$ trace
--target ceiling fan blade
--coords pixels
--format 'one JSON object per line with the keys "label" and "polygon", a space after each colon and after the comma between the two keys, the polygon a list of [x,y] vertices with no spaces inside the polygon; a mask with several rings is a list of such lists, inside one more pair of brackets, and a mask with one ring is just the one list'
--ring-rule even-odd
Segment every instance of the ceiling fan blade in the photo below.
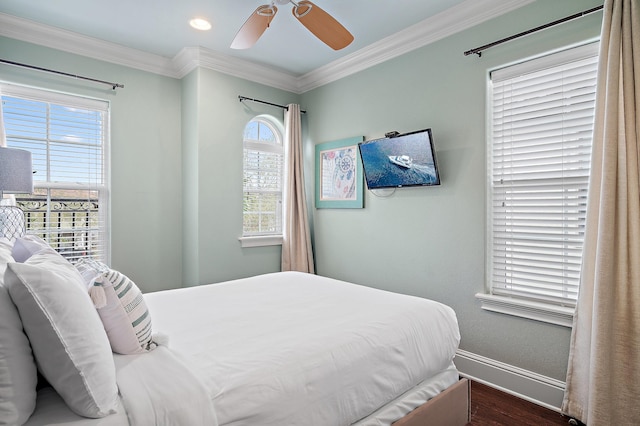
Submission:
{"label": "ceiling fan blade", "polygon": [[293,15],[311,32],[318,38],[334,50],[339,50],[349,45],[354,39],[352,34],[334,18],[321,8],[310,1],[306,0],[301,0],[294,7],[292,11]]}
{"label": "ceiling fan blade", "polygon": [[278,9],[275,5],[263,5],[258,7],[246,21],[236,35],[230,47],[233,49],[247,49],[253,46],[258,40],[269,26],[272,20],[276,14]]}

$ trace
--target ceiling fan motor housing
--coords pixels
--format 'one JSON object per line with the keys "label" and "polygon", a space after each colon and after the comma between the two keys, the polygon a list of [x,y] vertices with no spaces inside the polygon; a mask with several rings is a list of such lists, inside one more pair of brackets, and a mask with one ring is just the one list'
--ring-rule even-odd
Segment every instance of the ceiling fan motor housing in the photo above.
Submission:
{"label": "ceiling fan motor housing", "polygon": [[354,39],[353,35],[329,14],[309,0],[272,0],[270,4],[259,6],[239,30],[230,47],[234,49],[247,49],[254,45],[270,25],[278,10],[276,4],[282,6],[289,3],[293,4],[292,13],[297,20],[319,39],[334,50],[339,50],[349,45]]}

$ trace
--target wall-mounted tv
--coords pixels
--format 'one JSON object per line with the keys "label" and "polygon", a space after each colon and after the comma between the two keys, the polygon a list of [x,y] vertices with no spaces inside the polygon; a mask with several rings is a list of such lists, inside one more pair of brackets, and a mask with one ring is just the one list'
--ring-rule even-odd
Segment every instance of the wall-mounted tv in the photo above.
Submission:
{"label": "wall-mounted tv", "polygon": [[359,144],[359,149],[364,171],[365,178],[368,189],[409,187],[410,186],[425,186],[440,185],[440,180],[433,142],[431,128],[417,131],[363,142]]}

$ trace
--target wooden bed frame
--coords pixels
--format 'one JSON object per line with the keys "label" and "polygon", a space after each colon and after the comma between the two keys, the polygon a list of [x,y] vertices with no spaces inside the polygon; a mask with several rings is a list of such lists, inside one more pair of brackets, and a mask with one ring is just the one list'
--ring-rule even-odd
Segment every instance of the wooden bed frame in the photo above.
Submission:
{"label": "wooden bed frame", "polygon": [[470,380],[463,378],[455,384],[451,386],[441,393],[402,418],[393,423],[393,426],[466,426],[470,421],[471,414],[470,393]]}

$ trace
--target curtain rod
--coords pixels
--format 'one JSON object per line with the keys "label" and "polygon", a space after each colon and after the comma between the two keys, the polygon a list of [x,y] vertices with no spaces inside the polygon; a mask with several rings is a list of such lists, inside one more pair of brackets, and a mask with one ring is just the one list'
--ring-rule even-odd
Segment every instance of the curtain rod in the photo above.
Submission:
{"label": "curtain rod", "polygon": [[86,80],[111,86],[113,91],[117,88],[124,88],[123,84],[109,82],[88,77],[81,76],[68,73],[35,66],[16,62],[11,61],[3,59],[0,59],[0,62],[3,63],[15,66],[32,69],[44,72],[52,73],[69,77]]}
{"label": "curtain rod", "polygon": [[[246,100],[249,101],[260,103],[277,107],[287,110],[288,110],[288,106],[281,105],[269,102],[243,96],[239,95],[238,98],[240,102],[242,102]],[[300,112],[304,114],[306,114],[306,110],[301,110]]]}
{"label": "curtain rod", "polygon": [[562,23],[585,16],[592,13],[602,10],[604,6],[599,6],[575,14],[546,24],[496,41],[464,52],[465,56],[472,54],[477,54],[480,58],[481,52],[495,46],[530,34]]}

